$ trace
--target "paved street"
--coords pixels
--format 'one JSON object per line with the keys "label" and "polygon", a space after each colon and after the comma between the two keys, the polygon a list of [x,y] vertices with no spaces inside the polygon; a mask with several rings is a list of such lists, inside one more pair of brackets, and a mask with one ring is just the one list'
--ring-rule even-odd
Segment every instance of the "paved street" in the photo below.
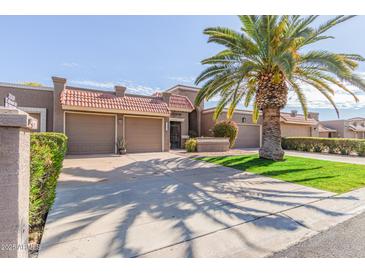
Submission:
{"label": "paved street", "polygon": [[337,258],[347,257],[356,258],[365,258],[365,212],[359,215],[334,227],[307,240],[285,250],[277,253],[272,256],[278,258],[283,257],[298,258],[302,257],[309,258],[316,258],[320,257]]}

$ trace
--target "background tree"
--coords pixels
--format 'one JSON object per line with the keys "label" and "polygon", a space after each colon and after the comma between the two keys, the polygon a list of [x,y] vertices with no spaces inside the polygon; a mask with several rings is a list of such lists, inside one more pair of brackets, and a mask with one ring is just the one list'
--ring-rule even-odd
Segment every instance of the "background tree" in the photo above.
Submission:
{"label": "background tree", "polygon": [[41,87],[44,86],[40,83],[36,82],[23,82],[22,84],[28,86],[37,87]]}
{"label": "background tree", "polygon": [[203,65],[210,65],[196,78],[196,84],[203,83],[196,99],[196,105],[204,99],[208,100],[219,94],[220,99],[214,114],[214,119],[217,119],[222,110],[228,105],[227,119],[231,119],[237,104],[242,101],[246,107],[253,103],[253,117],[256,122],[261,110],[263,117],[263,142],[259,152],[261,158],[277,160],[283,159],[284,153],[281,147],[280,110],[286,105],[289,89],[294,91],[302,107],[305,117],[307,117],[307,102],[303,88],[303,84],[311,86],[328,99],[338,114],[338,110],[332,98],[337,88],[349,93],[358,101],[357,97],[345,84],[351,84],[365,91],[365,81],[358,75],[354,73],[359,61],[364,61],[365,59],[358,54],[334,53],[324,50],[306,50],[306,47],[319,41],[334,38],[325,34],[330,28],[349,19],[354,16],[337,16],[317,27],[311,27],[312,23],[319,16],[239,16],[242,26],[240,32],[221,27],[207,28],[203,33],[209,36],[208,42],[223,45],[225,49],[213,56],[202,61]]}

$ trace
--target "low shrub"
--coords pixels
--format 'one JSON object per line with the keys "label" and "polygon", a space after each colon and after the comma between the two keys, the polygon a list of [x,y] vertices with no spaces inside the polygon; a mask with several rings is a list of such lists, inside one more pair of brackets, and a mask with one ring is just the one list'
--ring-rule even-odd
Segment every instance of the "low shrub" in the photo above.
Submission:
{"label": "low shrub", "polygon": [[197,140],[194,138],[189,138],[185,143],[185,147],[187,152],[196,152],[197,150]]}
{"label": "low shrub", "polygon": [[234,145],[236,138],[237,138],[238,130],[237,124],[233,121],[229,120],[224,120],[226,121],[217,122],[214,126],[212,130],[214,137],[229,137],[230,147],[231,149]]}
{"label": "low shrub", "polygon": [[30,229],[43,226],[47,214],[54,201],[57,181],[59,175],[62,167],[62,163],[67,149],[67,138],[64,134],[51,132],[47,133],[31,133],[31,147],[30,152],[31,156],[30,167],[30,198],[29,221]]}
{"label": "low shrub", "polygon": [[365,140],[361,139],[337,138],[328,138],[306,137],[283,137],[282,140],[282,145],[283,149],[303,151],[314,152],[322,152],[334,154],[340,154],[345,155],[356,154],[360,156],[365,156]]}

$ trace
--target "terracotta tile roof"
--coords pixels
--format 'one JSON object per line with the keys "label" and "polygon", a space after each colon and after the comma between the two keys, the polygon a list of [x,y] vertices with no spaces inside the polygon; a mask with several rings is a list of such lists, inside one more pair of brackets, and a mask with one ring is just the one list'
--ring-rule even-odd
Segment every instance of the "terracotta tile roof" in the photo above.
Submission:
{"label": "terracotta tile roof", "polygon": [[126,111],[141,112],[151,113],[168,114],[170,113],[167,104],[163,102],[161,98],[157,97],[147,96],[131,96],[127,95],[123,97],[119,97],[112,93],[109,94],[106,92],[89,91],[85,89],[81,89],[69,87],[67,87],[61,94],[60,100],[62,105],[68,106],[85,107],[105,109],[126,110]]}
{"label": "terracotta tile roof", "polygon": [[336,132],[337,130],[330,128],[323,126],[325,125],[319,124],[318,127],[318,131],[321,132]]}
{"label": "terracotta tile roof", "polygon": [[176,95],[172,94],[170,98],[170,107],[173,108],[190,110],[194,110],[194,107],[190,100],[185,96],[180,95]]}
{"label": "terracotta tile roof", "polygon": [[298,114],[297,113],[294,117],[292,114],[288,113],[283,113],[282,111],[281,116],[281,122],[286,123],[302,124],[307,125],[317,125],[318,123],[318,121],[312,118],[309,118],[305,119],[304,115]]}
{"label": "terracotta tile roof", "polygon": [[[188,97],[182,95],[172,94],[171,93],[170,100],[170,104],[169,106],[170,108],[179,109],[191,111],[194,110],[194,107],[192,103],[189,99]],[[162,93],[158,92],[159,93],[155,93],[154,96],[161,97],[162,95]]]}

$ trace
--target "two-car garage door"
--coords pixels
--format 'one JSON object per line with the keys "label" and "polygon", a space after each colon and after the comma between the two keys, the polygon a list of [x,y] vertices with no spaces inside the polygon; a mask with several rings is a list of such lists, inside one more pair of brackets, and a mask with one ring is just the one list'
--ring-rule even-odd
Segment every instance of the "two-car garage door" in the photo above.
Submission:
{"label": "two-car garage door", "polygon": [[[116,144],[116,115],[100,115],[84,113],[65,112],[65,132],[69,139],[68,146],[68,153],[72,154],[115,153]],[[143,152],[161,152],[163,149],[163,133],[162,129],[163,123],[161,118],[150,118],[130,116],[125,116],[124,120],[124,136],[126,143],[128,153]]]}
{"label": "two-car garage door", "polygon": [[243,124],[238,124],[238,134],[237,138],[235,142],[234,148],[256,148],[260,147],[260,133],[261,135],[260,127],[259,125]]}
{"label": "two-car garage door", "polygon": [[115,115],[99,115],[89,114],[69,113],[65,113],[65,132],[69,139],[68,144],[68,154],[80,154],[103,153],[115,153]]}
{"label": "two-car garage door", "polygon": [[126,141],[127,152],[131,153],[146,152],[162,152],[163,133],[162,128],[163,124],[161,118],[150,118],[136,117],[126,116],[124,120],[125,141]]}

